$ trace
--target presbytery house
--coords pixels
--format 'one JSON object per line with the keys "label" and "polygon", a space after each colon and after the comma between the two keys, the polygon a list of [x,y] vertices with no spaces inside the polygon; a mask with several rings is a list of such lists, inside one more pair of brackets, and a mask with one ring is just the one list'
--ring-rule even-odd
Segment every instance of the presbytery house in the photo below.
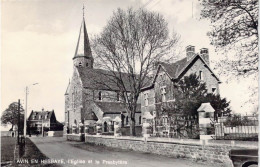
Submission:
{"label": "presbytery house", "polygon": [[200,81],[205,83],[208,93],[219,94],[219,84],[221,83],[218,77],[214,73],[210,67],[209,57],[209,53],[207,48],[200,49],[200,53],[195,53],[195,46],[186,46],[186,57],[174,63],[169,63],[159,62],[155,70],[155,74],[153,79],[150,85],[142,89],[141,100],[141,108],[142,114],[148,112],[155,118],[159,118],[164,116],[163,111],[163,107],[159,107],[159,104],[165,104],[170,103],[175,101],[174,92],[174,84],[184,78],[184,76],[188,76],[191,74],[195,74],[199,77]]}
{"label": "presbytery house", "polygon": [[[92,55],[90,44],[85,23],[84,17],[81,25],[77,44],[75,54],[73,58],[73,73],[72,78],[68,85],[65,95],[65,125],[64,129],[67,129],[65,133],[71,133],[73,128],[85,125],[93,125],[97,122],[102,122],[103,126],[103,132],[107,132],[106,125],[113,125],[113,120],[118,116],[122,121],[122,126],[127,126],[129,122],[125,107],[119,95],[119,89],[114,82],[110,82],[109,75],[110,72],[100,69],[94,68],[94,59]],[[142,122],[142,117],[147,111],[154,117],[160,116],[160,109],[155,108],[155,104],[165,102],[174,101],[173,92],[173,83],[177,82],[185,76],[195,73],[199,76],[201,81],[206,83],[207,89],[209,93],[219,93],[219,85],[220,81],[211,69],[209,63],[209,58],[208,49],[205,48],[201,49],[199,54],[195,53],[195,46],[188,46],[186,49],[186,57],[172,64],[160,62],[155,68],[155,73],[150,85],[144,88],[140,97],[135,118],[136,126],[140,125]]]}

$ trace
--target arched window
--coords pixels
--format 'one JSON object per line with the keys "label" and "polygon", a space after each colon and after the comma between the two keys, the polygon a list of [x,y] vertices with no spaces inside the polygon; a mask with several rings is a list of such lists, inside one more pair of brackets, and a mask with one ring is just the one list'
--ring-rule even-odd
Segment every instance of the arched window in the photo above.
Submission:
{"label": "arched window", "polygon": [[79,67],[82,67],[82,62],[79,62]]}
{"label": "arched window", "polygon": [[86,63],[86,67],[88,67],[88,63]]}
{"label": "arched window", "polygon": [[199,71],[199,79],[202,80],[204,79],[203,72],[201,71]]}
{"label": "arched window", "polygon": [[126,125],[128,125],[128,115],[126,118]]}
{"label": "arched window", "polygon": [[104,132],[108,132],[108,129],[107,122],[104,122]]}
{"label": "arched window", "polygon": [[121,126],[124,127],[124,119],[125,117],[122,113],[121,115]]}
{"label": "arched window", "polygon": [[139,116],[139,124],[141,124],[141,116]]}
{"label": "arched window", "polygon": [[101,102],[102,98],[102,92],[100,90],[98,94],[98,98]]}

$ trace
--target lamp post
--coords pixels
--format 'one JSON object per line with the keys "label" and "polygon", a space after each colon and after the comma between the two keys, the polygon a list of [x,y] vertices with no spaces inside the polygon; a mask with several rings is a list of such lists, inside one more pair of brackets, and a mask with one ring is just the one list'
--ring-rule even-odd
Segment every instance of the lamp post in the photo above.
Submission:
{"label": "lamp post", "polygon": [[25,101],[26,99],[25,105],[24,120],[24,137],[26,137],[26,130],[27,116],[27,101],[28,103],[27,99],[29,92],[28,87],[31,86],[36,85],[39,83],[34,83],[34,84],[27,86],[26,87],[26,97]]}

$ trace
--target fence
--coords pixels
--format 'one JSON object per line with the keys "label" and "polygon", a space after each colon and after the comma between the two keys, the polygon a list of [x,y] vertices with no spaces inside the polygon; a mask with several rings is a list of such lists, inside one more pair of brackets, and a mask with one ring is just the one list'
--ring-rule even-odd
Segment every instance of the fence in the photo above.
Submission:
{"label": "fence", "polygon": [[[217,117],[211,120],[211,124],[212,128],[207,129],[212,132],[210,133],[214,135],[213,139],[218,140],[237,140],[254,141],[258,141],[258,116],[249,116],[230,115],[230,116]],[[157,137],[177,138],[181,138],[198,139],[200,134],[200,129],[197,116],[184,116],[175,114],[171,116],[163,116],[159,118],[155,118],[153,122],[151,122],[151,130],[152,136]]]}
{"label": "fence", "polygon": [[168,116],[163,116],[159,118],[155,118],[154,122],[152,124],[152,136],[159,137],[181,138],[190,138],[194,139],[199,138],[199,127],[198,120],[197,116],[186,116],[180,115],[174,114],[176,115]]}
{"label": "fence", "polygon": [[215,139],[218,140],[241,140],[254,141],[258,141],[258,117],[256,116],[245,116],[231,115],[231,116],[219,118],[217,122],[215,124]]}

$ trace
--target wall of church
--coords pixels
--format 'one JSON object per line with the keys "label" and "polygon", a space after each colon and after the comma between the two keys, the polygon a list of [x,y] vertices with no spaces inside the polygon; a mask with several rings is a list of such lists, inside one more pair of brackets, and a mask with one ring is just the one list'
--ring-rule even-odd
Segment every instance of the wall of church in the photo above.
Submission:
{"label": "wall of church", "polygon": [[83,109],[82,100],[82,87],[80,79],[76,71],[76,69],[74,69],[73,76],[70,85],[69,92],[67,96],[67,100],[64,102],[66,103],[65,105],[67,108],[67,115],[69,122],[69,127],[71,128],[74,124],[74,123],[78,124],[82,121],[82,117],[81,117]]}

